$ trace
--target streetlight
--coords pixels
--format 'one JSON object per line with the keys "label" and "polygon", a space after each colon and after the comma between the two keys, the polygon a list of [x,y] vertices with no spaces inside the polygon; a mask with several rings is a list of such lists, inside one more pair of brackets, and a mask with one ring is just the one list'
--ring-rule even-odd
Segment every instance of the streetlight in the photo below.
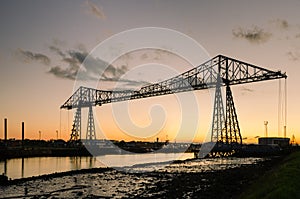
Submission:
{"label": "streetlight", "polygon": [[268,137],[268,129],[267,124],[268,126],[268,121],[264,121],[265,129],[265,137]]}

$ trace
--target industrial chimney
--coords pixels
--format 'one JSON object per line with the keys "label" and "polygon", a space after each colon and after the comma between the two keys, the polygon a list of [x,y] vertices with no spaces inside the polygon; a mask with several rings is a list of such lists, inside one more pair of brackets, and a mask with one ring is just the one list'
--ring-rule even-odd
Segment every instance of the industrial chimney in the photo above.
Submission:
{"label": "industrial chimney", "polygon": [[24,127],[24,122],[22,122],[22,147],[24,147],[24,130],[25,132]]}
{"label": "industrial chimney", "polygon": [[4,118],[4,140],[7,141],[7,118]]}

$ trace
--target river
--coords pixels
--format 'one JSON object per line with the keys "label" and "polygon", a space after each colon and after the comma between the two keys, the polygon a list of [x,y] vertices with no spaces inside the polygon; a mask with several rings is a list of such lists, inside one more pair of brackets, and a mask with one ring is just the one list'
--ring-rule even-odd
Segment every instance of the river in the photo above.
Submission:
{"label": "river", "polygon": [[193,158],[193,153],[186,153],[182,154],[176,153],[158,153],[138,154],[134,154],[120,155],[105,155],[93,157],[41,157],[23,158],[9,159],[4,161],[0,161],[0,173],[3,173],[10,178],[13,179],[23,178],[58,172],[62,172],[74,170],[93,168],[106,167],[129,167],[135,165],[144,165],[141,167],[145,168],[145,165],[155,163],[168,162],[174,160],[182,160],[190,158]]}
{"label": "river", "polygon": [[15,179],[66,171],[90,168],[108,167],[113,167],[117,169],[100,169],[95,172],[80,172],[76,174],[65,174],[57,176],[47,177],[47,176],[34,179],[27,179],[18,183],[7,186],[0,186],[0,198],[111,198],[162,198],[175,198],[197,198],[206,196],[209,198],[225,198],[224,194],[230,195],[226,198],[231,198],[232,194],[238,194],[241,186],[258,177],[261,170],[265,170],[269,166],[264,166],[267,158],[238,158],[234,157],[218,158],[194,159],[186,161],[178,161],[171,164],[171,160],[192,158],[194,154],[190,153],[179,154],[173,153],[149,153],[145,154],[107,155],[93,157],[44,157],[12,159],[0,163],[0,171],[4,172],[10,178]]}

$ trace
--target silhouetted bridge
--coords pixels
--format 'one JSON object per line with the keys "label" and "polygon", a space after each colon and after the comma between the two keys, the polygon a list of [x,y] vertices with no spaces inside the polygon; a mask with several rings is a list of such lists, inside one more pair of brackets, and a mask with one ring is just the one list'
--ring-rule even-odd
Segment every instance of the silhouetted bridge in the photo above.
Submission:
{"label": "silhouetted bridge", "polygon": [[[156,83],[144,86],[137,90],[100,90],[92,88],[81,87],[59,108],[64,109],[77,109],[71,132],[70,140],[77,140],[81,139],[81,109],[86,107],[89,108],[88,121],[88,126],[86,136],[86,140],[91,140],[96,139],[96,135],[93,116],[92,107],[110,103],[158,96],[190,91],[206,89],[211,88],[215,88],[215,92],[211,133],[211,142],[216,143],[219,148],[217,151],[223,148],[225,151],[239,148],[242,144],[242,136],[240,130],[231,90],[230,86],[235,85],[283,78],[287,78],[286,74],[279,71],[273,71],[238,60],[221,55],[219,55],[194,68],[172,78]],[[222,85],[226,87],[226,97],[224,106],[221,90]]]}

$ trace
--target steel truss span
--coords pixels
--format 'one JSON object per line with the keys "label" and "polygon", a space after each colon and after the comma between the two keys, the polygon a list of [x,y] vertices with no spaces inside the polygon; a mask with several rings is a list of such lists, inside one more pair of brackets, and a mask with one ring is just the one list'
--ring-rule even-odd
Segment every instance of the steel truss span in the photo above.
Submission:
{"label": "steel truss span", "polygon": [[[286,74],[279,71],[273,71],[222,55],[219,55],[192,69],[174,77],[160,82],[144,86],[137,90],[100,90],[92,88],[81,87],[59,108],[68,110],[76,108],[77,112],[75,116],[73,127],[70,140],[77,140],[81,135],[81,121],[80,117],[81,111],[78,109],[89,107],[88,139],[95,139],[96,135],[94,130],[91,106],[100,106],[104,104],[150,97],[204,89],[215,88],[215,98],[213,116],[211,142],[217,142],[221,144],[242,145],[242,138],[238,122],[232,94],[230,86],[235,85],[283,78],[287,78]],[[226,86],[226,90],[225,107],[223,104],[222,95],[220,89],[222,86]]]}

